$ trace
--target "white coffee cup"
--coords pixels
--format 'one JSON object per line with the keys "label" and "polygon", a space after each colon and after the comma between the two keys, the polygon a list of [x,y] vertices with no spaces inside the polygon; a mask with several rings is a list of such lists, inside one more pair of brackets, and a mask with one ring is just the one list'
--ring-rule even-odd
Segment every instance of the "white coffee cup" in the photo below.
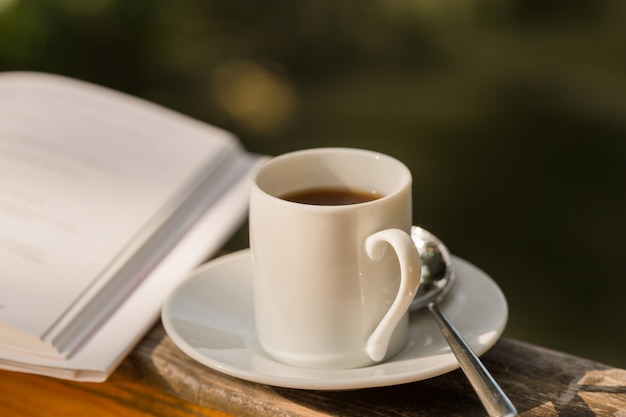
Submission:
{"label": "white coffee cup", "polygon": [[[412,223],[411,174],[406,166],[392,157],[377,152],[345,148],[320,148],[289,153],[271,159],[256,170],[253,176],[250,205],[250,242],[254,272],[253,285],[257,333],[260,344],[269,355],[280,361],[294,366],[335,369],[361,367],[381,361],[398,352],[405,345],[408,322],[408,309],[417,289],[421,273],[419,254],[409,234]],[[288,201],[282,197],[289,194],[313,189],[341,189],[358,190],[381,197],[371,201],[341,205],[319,205]]]}

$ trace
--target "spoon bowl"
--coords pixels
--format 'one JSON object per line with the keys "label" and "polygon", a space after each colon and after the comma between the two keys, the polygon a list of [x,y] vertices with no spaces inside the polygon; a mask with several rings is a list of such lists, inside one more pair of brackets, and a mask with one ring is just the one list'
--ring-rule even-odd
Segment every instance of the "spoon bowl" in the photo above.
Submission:
{"label": "spoon bowl", "polygon": [[427,308],[432,314],[446,340],[464,372],[478,395],[490,417],[509,417],[517,415],[517,411],[509,399],[489,373],[468,344],[445,316],[439,305],[442,298],[448,293],[456,278],[452,256],[444,244],[435,236],[422,228],[413,226],[411,232],[411,236],[418,250],[422,265],[422,278],[415,297],[411,305],[412,310]]}
{"label": "spoon bowl", "polygon": [[422,265],[421,272],[421,281],[414,299],[411,305],[411,309],[418,309],[426,307],[433,300],[440,302],[450,289],[454,282],[456,277],[452,260],[450,253],[442,241],[438,239],[435,235],[420,227],[413,226],[411,230],[411,236],[419,252]]}

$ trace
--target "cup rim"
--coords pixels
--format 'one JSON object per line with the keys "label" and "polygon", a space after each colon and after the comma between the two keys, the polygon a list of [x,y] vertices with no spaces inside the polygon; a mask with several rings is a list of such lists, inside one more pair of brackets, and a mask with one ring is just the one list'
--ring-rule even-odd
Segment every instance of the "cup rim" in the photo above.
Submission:
{"label": "cup rim", "polygon": [[[313,148],[303,149],[285,153],[271,158],[256,168],[252,173],[251,182],[252,187],[262,194],[274,200],[278,203],[300,207],[304,209],[319,210],[347,210],[370,205],[380,204],[402,193],[408,188],[412,187],[412,176],[408,167],[400,160],[387,154],[381,152],[359,148],[343,147],[322,147],[318,148]],[[338,205],[320,205],[303,203],[286,200],[264,189],[257,181],[260,175],[266,170],[277,164],[281,163],[288,159],[313,155],[334,154],[352,154],[379,159],[383,158],[396,165],[403,171],[404,179],[404,183],[393,191],[376,199],[364,202]]]}

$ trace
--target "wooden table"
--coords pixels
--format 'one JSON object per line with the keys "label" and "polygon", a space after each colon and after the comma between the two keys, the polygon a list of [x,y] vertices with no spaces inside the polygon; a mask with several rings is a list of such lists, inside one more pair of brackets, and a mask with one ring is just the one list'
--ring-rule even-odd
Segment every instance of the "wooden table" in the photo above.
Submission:
{"label": "wooden table", "polygon": [[[462,372],[458,370],[436,378],[398,386],[351,391],[329,392],[284,389],[243,381],[208,369],[189,358],[176,347],[158,323],[105,383],[80,383],[4,371],[0,372],[0,416],[90,416],[207,416],[216,417],[239,416],[462,416],[484,416],[485,412]],[[626,371],[503,337],[483,358],[484,363],[516,406],[521,416],[605,416],[626,417]]]}

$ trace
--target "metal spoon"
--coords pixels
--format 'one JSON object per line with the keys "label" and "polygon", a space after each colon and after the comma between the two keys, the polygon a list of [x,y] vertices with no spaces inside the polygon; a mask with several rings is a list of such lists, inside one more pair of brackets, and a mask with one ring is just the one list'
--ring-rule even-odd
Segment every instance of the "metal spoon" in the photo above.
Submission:
{"label": "metal spoon", "polygon": [[493,417],[509,417],[517,415],[517,410],[489,373],[473,351],[443,313],[438,304],[450,289],[455,279],[454,267],[450,253],[442,242],[435,236],[422,228],[414,226],[411,231],[411,236],[417,247],[422,263],[422,279],[416,295],[411,305],[411,309],[415,310],[427,307],[434,317],[442,333],[458,361],[461,368],[474,388],[489,415]]}

